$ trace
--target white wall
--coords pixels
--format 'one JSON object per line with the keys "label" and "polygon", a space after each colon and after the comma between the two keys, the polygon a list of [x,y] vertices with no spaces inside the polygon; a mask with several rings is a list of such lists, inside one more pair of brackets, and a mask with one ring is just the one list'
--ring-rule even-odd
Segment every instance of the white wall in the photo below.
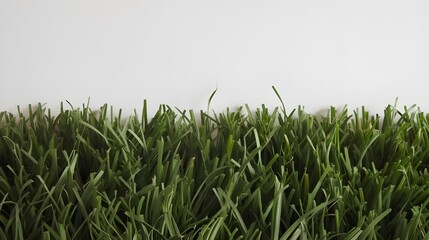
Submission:
{"label": "white wall", "polygon": [[61,101],[68,100],[78,107],[91,97],[91,106],[97,107],[106,102],[129,112],[135,108],[141,109],[143,99],[148,99],[152,109],[163,103],[183,109],[205,109],[210,93],[218,86],[218,91],[212,106],[218,111],[246,103],[255,108],[264,103],[270,106],[280,105],[270,86],[275,85],[289,106],[305,105],[307,111],[314,112],[333,106],[348,105],[352,107],[365,105],[372,111],[381,112],[387,104],[392,103],[399,97],[399,105],[417,104],[425,111],[429,111],[428,83],[429,79],[429,0],[336,0],[332,1],[248,0],[69,0],[0,0],[0,110],[15,111],[15,106],[41,102],[56,109]]}

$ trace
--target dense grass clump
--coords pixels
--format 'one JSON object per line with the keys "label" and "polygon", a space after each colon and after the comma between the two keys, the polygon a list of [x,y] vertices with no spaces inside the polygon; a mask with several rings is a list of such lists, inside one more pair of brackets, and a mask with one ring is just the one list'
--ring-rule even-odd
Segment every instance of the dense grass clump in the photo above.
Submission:
{"label": "dense grass clump", "polygon": [[255,112],[246,107],[217,114],[182,112],[162,105],[152,118],[148,119],[146,103],[142,112],[122,120],[120,112],[116,114],[106,105],[94,112],[87,105],[79,109],[61,109],[59,114],[53,116],[43,106],[29,107],[29,114],[0,112],[0,239],[349,239],[429,239],[429,116],[414,108],[399,111],[391,105],[386,108],[383,116],[371,115],[363,108],[352,112],[331,108],[325,116],[316,116],[305,113],[302,108],[287,113],[283,107],[270,110],[263,106]]}

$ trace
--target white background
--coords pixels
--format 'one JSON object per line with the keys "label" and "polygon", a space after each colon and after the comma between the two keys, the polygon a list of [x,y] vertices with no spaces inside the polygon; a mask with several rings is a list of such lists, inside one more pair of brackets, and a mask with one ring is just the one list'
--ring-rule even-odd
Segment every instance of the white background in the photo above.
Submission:
{"label": "white background", "polygon": [[163,103],[183,109],[205,109],[210,94],[218,87],[212,106],[217,111],[247,103],[254,109],[264,103],[271,107],[280,105],[270,86],[275,85],[290,109],[303,104],[307,111],[316,113],[329,107],[347,104],[352,108],[364,105],[372,112],[381,112],[398,97],[400,106],[416,104],[424,111],[429,111],[429,0],[338,0],[330,1],[312,0],[308,1],[272,0],[138,0],[40,0],[0,0],[0,110],[15,111],[17,105],[44,103],[53,108],[58,108],[60,101],[67,100],[78,107],[90,98],[92,107],[97,108],[105,102],[130,113],[135,108],[140,109],[145,98],[153,110]]}

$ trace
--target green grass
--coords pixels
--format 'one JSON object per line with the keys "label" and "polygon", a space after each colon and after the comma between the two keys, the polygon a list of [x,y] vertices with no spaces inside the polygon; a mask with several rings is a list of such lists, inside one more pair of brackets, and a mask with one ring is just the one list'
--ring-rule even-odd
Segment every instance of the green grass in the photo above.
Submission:
{"label": "green grass", "polygon": [[392,106],[386,107],[383,116],[372,115],[363,108],[350,112],[346,108],[341,110],[331,108],[325,116],[316,116],[306,113],[301,107],[289,112],[283,107],[270,110],[263,106],[253,112],[248,106],[216,114],[205,112],[181,111],[162,105],[153,117],[148,117],[146,101],[141,112],[125,118],[105,105],[95,111],[85,105],[81,108],[63,107],[55,117],[43,105],[29,106],[29,114],[0,112],[0,239],[336,239],[429,239],[429,116],[414,107],[399,110]]}

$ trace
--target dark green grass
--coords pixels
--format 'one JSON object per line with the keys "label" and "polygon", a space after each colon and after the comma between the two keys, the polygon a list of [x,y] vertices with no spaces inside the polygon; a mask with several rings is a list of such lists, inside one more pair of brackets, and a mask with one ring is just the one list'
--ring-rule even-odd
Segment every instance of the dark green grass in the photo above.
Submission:
{"label": "dark green grass", "polygon": [[315,116],[305,113],[302,108],[288,112],[283,107],[270,110],[264,107],[252,112],[248,107],[216,114],[198,113],[174,110],[163,104],[151,119],[147,114],[146,102],[143,111],[123,120],[120,111],[117,115],[106,105],[94,112],[87,106],[77,109],[61,107],[60,113],[54,117],[43,106],[29,107],[29,114],[0,112],[0,239],[335,239],[429,239],[429,172],[429,116],[415,108],[400,110],[388,105],[382,116],[371,115],[363,108],[350,112],[333,108],[324,116]]}

